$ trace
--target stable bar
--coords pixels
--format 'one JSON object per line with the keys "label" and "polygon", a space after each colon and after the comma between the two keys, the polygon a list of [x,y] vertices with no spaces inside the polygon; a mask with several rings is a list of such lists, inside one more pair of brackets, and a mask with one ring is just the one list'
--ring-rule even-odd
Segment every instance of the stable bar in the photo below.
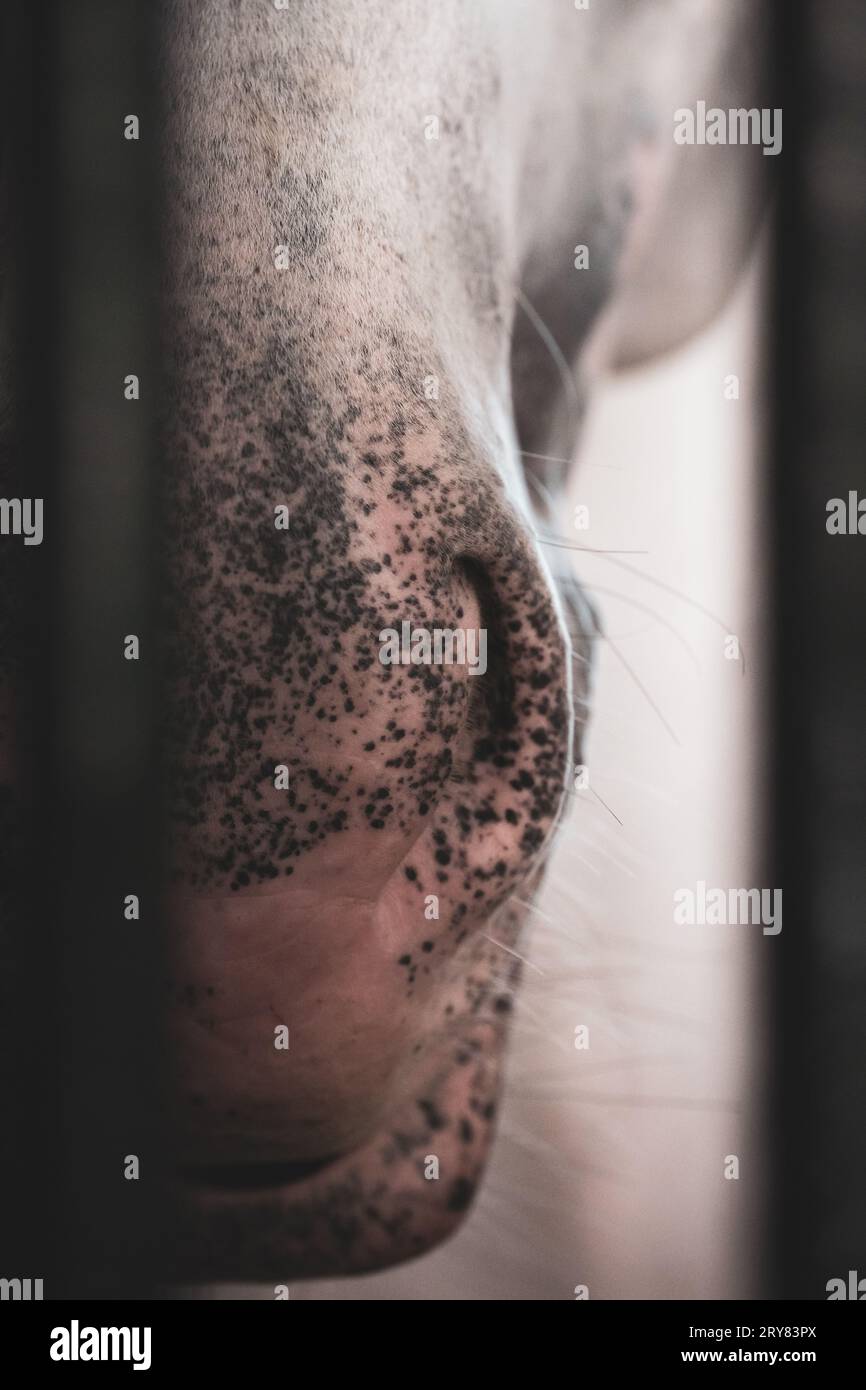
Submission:
{"label": "stable bar", "polygon": [[10,972],[20,991],[11,1034],[18,1039],[14,1154],[4,1195],[18,1268],[0,1273],[45,1276],[44,1298],[154,1297],[164,1255],[161,1227],[160,1058],[157,1007],[162,960],[158,874],[159,808],[157,614],[157,484],[159,172],[153,26],[160,8],[141,0],[89,0],[82,4],[13,5],[6,21],[9,102],[14,116],[14,194],[17,294],[15,328],[20,370],[17,418],[22,476],[29,495],[44,499],[44,542],[27,553],[22,593],[31,611],[19,689],[29,691],[28,720],[19,720],[19,742],[26,748],[29,721],[33,756],[18,769],[15,797],[34,803],[25,855],[31,887],[25,915],[9,934]]}
{"label": "stable bar", "polygon": [[866,168],[866,11],[860,3],[777,2],[776,56],[786,128],[778,218],[774,353],[776,429],[770,512],[774,518],[775,596],[777,635],[773,710],[776,881],[784,888],[784,931],[772,963],[776,1000],[770,1227],[772,1297],[827,1299],[829,1281],[866,1273],[866,1203],[863,1192],[866,1138],[862,1073],[866,1044],[866,929],[866,648],[863,637],[866,602],[866,535],[828,533],[828,501],[866,494],[866,413],[864,327],[866,316],[864,172]]}

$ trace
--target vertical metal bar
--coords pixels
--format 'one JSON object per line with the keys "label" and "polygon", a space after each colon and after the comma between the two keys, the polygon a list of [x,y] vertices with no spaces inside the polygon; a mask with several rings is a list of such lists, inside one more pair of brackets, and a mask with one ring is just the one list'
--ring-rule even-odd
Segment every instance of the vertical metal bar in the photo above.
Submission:
{"label": "vertical metal bar", "polygon": [[777,255],[775,374],[776,431],[773,494],[777,639],[774,699],[776,871],[784,893],[784,927],[777,958],[775,1152],[771,1246],[776,1254],[772,1292],[776,1297],[826,1299],[828,1281],[863,1267],[866,1244],[866,1122],[862,1076],[866,1039],[866,932],[866,646],[862,635],[866,599],[866,536],[828,534],[827,502],[857,492],[866,497],[866,396],[864,392],[866,292],[862,263],[866,232],[866,126],[861,105],[866,72],[866,12],[856,2],[825,6],[814,0],[786,0],[777,6],[776,52],[782,89],[785,137]]}
{"label": "vertical metal bar", "polygon": [[[4,1123],[2,1127],[2,1275],[11,1279],[41,1279],[47,1296],[58,1287],[62,1201],[57,1179],[63,1163],[60,1135],[58,933],[53,907],[56,888],[44,817],[47,798],[40,785],[47,770],[44,752],[50,718],[52,542],[29,548],[8,536],[0,538],[0,607],[3,641],[0,674],[4,712],[0,876],[0,1030],[0,1054]],[[52,302],[48,275],[39,274],[44,238],[34,241],[52,213],[52,144],[42,114],[52,76],[47,56],[40,53],[39,18],[34,8],[20,3],[4,7],[3,288],[2,420],[0,489],[6,498],[43,498],[48,516],[54,515],[53,475],[48,462],[55,454],[54,392],[40,400],[40,384],[58,379],[54,336],[48,329]]]}
{"label": "vertical metal bar", "polygon": [[[92,0],[72,6],[53,2],[20,8],[14,28],[19,147],[18,186],[22,286],[18,315],[25,377],[18,403],[27,495],[44,498],[44,538],[34,565],[42,570],[30,591],[37,617],[32,654],[34,758],[25,775],[38,801],[32,850],[41,896],[31,907],[30,940],[15,939],[33,1029],[44,1033],[41,1054],[34,1059],[20,1040],[32,1098],[44,1084],[54,1103],[40,1136],[23,1130],[19,1147],[39,1168],[38,1180],[27,1185],[24,1227],[46,1208],[53,1237],[53,1263],[45,1297],[152,1297],[158,1272],[160,1200],[158,979],[159,971],[156,557],[158,302],[158,169],[152,27],[158,8],[138,0]],[[40,978],[52,981],[49,1017],[40,1005]],[[47,1165],[40,1149],[48,1133],[57,1141]]]}

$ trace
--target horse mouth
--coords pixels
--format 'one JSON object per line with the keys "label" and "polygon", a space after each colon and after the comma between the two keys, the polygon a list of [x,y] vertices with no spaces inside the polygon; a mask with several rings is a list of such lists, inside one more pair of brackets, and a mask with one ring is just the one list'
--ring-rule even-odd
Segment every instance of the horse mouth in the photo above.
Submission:
{"label": "horse mouth", "polygon": [[335,1155],[309,1160],[187,1165],[179,1169],[179,1176],[183,1182],[197,1188],[225,1192],[246,1193],[286,1187],[301,1183],[320,1174],[333,1165],[344,1155]]}

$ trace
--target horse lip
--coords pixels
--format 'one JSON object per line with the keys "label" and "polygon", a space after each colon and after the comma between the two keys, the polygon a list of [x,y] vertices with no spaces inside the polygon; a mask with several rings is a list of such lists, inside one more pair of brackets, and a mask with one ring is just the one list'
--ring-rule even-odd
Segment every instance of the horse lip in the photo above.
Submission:
{"label": "horse lip", "polygon": [[322,1158],[299,1161],[279,1161],[188,1165],[180,1168],[179,1173],[183,1181],[197,1188],[206,1188],[227,1192],[245,1193],[281,1188],[297,1184],[316,1176],[337,1162],[342,1155],[332,1155]]}

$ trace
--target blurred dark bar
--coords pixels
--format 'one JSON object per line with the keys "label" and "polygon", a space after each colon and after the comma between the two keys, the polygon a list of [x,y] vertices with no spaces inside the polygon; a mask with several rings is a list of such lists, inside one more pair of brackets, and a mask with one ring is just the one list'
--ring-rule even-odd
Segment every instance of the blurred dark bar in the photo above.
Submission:
{"label": "blurred dark bar", "polygon": [[827,1281],[866,1275],[866,1084],[866,666],[866,535],[829,535],[827,501],[866,495],[866,280],[863,269],[866,244],[866,9],[861,0],[784,0],[776,5],[775,52],[785,128],[778,224],[774,354],[776,431],[770,514],[775,518],[775,589],[777,637],[773,718],[776,875],[784,893],[784,927],[775,961],[776,1000],[770,1244],[774,1258],[770,1294],[784,1298],[827,1299]]}
{"label": "blurred dark bar", "polygon": [[[159,177],[154,26],[160,7],[142,0],[31,4],[18,0],[4,14],[12,274],[16,289],[12,332],[17,370],[13,457],[8,472],[27,497],[44,499],[44,539],[40,546],[15,546],[17,611],[6,626],[16,644],[17,743],[25,750],[7,798],[24,838],[6,869],[4,952],[14,995],[3,1026],[4,1071],[11,1071],[4,1150],[2,1276],[44,1279],[44,1298],[154,1297],[163,1261],[157,992],[162,960],[160,939],[156,625],[157,483]],[[125,659],[133,635],[139,642],[139,660]],[[139,139],[129,139],[129,115],[139,118]],[[136,400],[126,379],[133,374],[141,386]]]}

